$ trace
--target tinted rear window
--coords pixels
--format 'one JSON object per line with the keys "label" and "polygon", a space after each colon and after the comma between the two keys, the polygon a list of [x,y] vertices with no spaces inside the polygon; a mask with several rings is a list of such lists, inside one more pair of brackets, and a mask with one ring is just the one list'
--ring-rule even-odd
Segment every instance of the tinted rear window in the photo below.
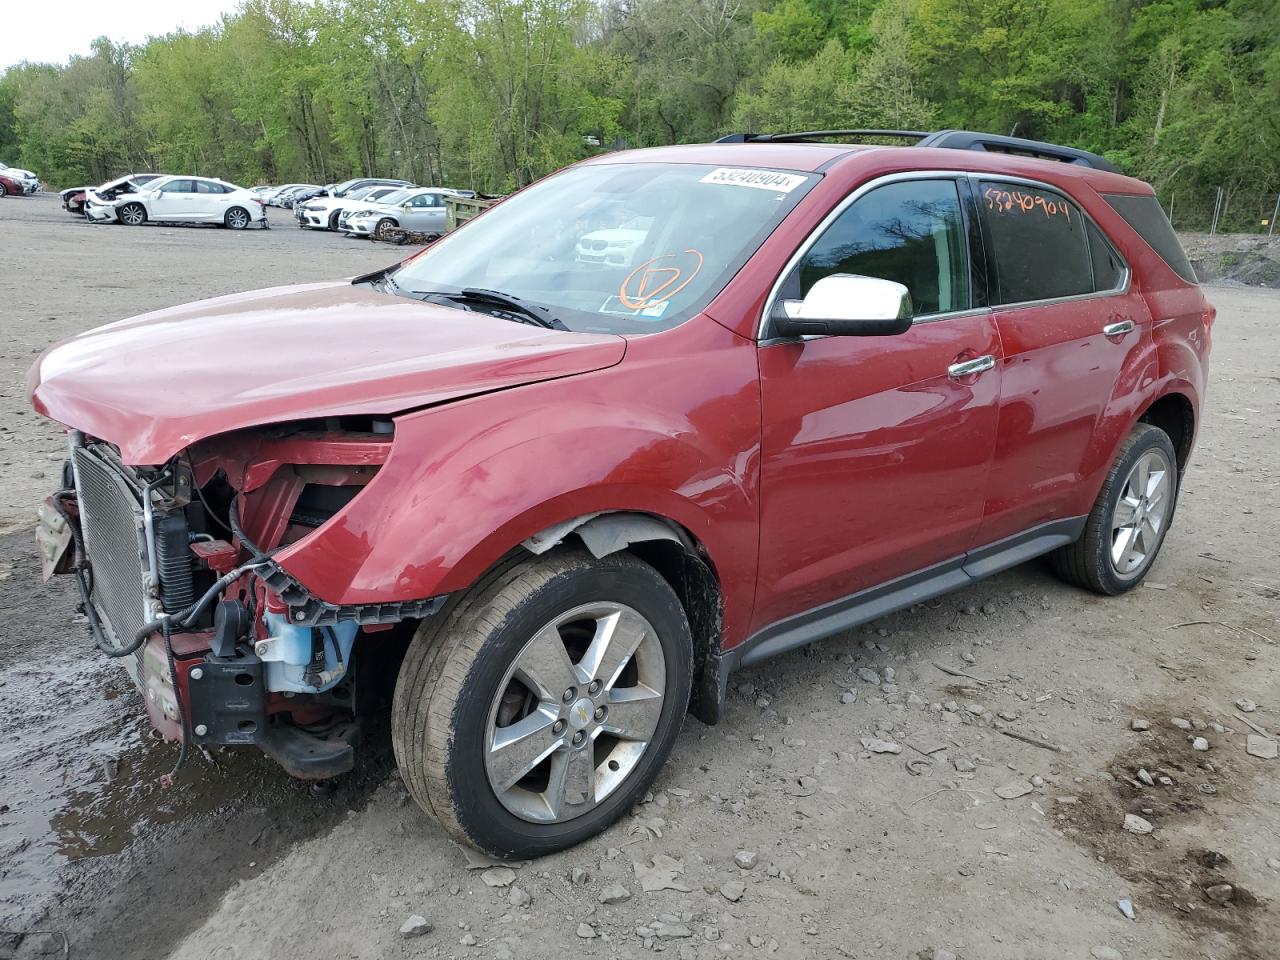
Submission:
{"label": "tinted rear window", "polygon": [[980,186],[980,204],[996,269],[998,290],[994,303],[1008,304],[1093,293],[1093,267],[1086,231],[1086,220],[1077,207],[1058,193],[1019,184],[984,181]]}
{"label": "tinted rear window", "polygon": [[1168,219],[1156,198],[1151,195],[1103,195],[1107,202],[1152,248],[1180,277],[1190,283],[1199,283],[1195,273]]}

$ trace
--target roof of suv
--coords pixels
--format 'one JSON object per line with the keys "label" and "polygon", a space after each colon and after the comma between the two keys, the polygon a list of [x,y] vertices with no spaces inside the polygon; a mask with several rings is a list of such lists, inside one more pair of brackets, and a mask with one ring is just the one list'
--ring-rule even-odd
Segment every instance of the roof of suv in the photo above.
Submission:
{"label": "roof of suv", "polygon": [[751,166],[807,172],[825,172],[839,166],[844,172],[858,170],[874,175],[905,170],[947,170],[1010,175],[1045,180],[1077,179],[1087,181],[1097,189],[1122,193],[1152,193],[1152,188],[1144,182],[1119,173],[1080,164],[1008,153],[926,146],[884,146],[796,141],[743,141],[644,148],[596,156],[587,163],[650,162],[691,163],[731,166]]}

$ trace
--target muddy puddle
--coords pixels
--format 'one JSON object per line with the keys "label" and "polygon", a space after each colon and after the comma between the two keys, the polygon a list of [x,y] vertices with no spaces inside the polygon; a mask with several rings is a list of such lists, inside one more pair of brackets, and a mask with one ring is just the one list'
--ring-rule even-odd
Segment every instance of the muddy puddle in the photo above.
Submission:
{"label": "muddy puddle", "polygon": [[[125,668],[102,657],[90,645],[65,581],[40,587],[38,568],[25,534],[0,536],[0,555],[13,569],[0,585],[0,771],[0,957],[60,956],[65,935],[75,958],[164,956],[170,944],[213,908],[229,885],[254,874],[294,843],[323,830],[359,805],[390,772],[384,755],[372,750],[365,766],[330,795],[317,797],[256,751],[192,752],[171,789],[162,788],[161,777],[172,769],[178,748],[157,739],[146,719],[142,702]],[[149,931],[145,948],[133,941],[140,924]]]}

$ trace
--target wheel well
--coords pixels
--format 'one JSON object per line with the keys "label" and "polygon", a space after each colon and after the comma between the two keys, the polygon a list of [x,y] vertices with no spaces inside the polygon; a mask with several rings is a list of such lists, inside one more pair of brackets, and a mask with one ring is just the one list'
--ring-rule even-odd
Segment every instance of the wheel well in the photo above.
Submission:
{"label": "wheel well", "polygon": [[723,628],[723,600],[720,584],[706,551],[684,527],[665,518],[643,513],[608,512],[578,518],[552,527],[524,541],[523,548],[534,554],[541,554],[560,544],[569,536],[576,536],[596,558],[621,550],[626,550],[656,569],[677,594],[689,620],[693,642],[694,675],[691,686],[690,712],[705,723],[718,723],[722,704],[719,663]]}
{"label": "wheel well", "polygon": [[722,705],[719,664],[723,625],[722,596],[719,583],[710,567],[698,554],[689,552],[680,542],[668,540],[652,540],[629,544],[627,550],[655,568],[677,594],[689,620],[693,642],[694,674],[691,685],[690,712],[704,723],[715,724],[719,721]]}
{"label": "wheel well", "polygon": [[1148,423],[1162,430],[1169,436],[1175,451],[1179,473],[1184,469],[1188,461],[1195,432],[1194,412],[1191,402],[1184,395],[1177,393],[1170,393],[1154,401],[1140,417],[1139,422]]}

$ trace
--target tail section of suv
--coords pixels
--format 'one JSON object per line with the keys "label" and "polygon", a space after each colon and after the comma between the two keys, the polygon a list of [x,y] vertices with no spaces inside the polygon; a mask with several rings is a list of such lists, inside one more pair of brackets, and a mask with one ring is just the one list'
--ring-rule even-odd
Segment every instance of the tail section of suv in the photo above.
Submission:
{"label": "tail section of suv", "polygon": [[[1145,578],[1167,538],[1199,421],[1214,317],[1147,185],[1078,150],[951,131],[902,147],[864,147],[814,133],[615,153],[583,162],[511,196],[409,260],[347,283],[282,288],[177,307],[107,326],[48,349],[28,376],[35,409],[67,426],[71,457],[61,488],[40,511],[46,570],[75,575],[98,647],[130,659],[152,721],[168,738],[203,745],[258,745],[299,777],[330,777],[351,767],[355,732],[384,672],[396,678],[390,710],[395,751],[409,791],[459,839],[499,856],[531,856],[563,848],[604,828],[631,807],[665,761],[686,711],[714,723],[732,671],[1047,553],[1066,580],[1105,595],[1123,594]],[[176,343],[207,372],[196,379],[172,363]],[[625,255],[590,254],[622,236]]]}

